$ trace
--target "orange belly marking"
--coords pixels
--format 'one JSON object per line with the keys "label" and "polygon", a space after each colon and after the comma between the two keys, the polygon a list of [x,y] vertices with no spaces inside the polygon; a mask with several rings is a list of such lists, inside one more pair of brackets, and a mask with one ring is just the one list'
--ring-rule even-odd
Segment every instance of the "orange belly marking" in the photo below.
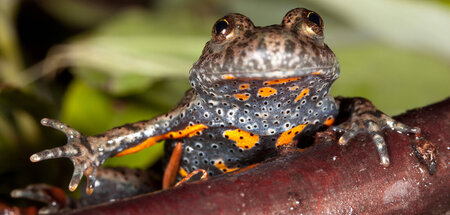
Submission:
{"label": "orange belly marking", "polygon": [[298,134],[305,128],[307,124],[301,124],[291,129],[286,131],[281,134],[277,141],[276,146],[280,146],[291,143],[292,142],[294,137]]}
{"label": "orange belly marking", "polygon": [[223,133],[224,137],[228,139],[233,140],[239,148],[247,150],[253,148],[259,141],[259,136],[239,129],[234,129],[236,130],[228,130]]}

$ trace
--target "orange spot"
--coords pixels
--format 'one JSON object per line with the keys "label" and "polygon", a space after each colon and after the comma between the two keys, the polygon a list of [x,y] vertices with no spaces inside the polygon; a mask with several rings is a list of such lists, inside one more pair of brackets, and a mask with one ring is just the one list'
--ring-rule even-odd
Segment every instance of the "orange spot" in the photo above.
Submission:
{"label": "orange spot", "polygon": [[263,87],[265,88],[260,88],[258,92],[258,95],[262,97],[268,97],[276,93],[277,91],[276,89],[269,87]]}
{"label": "orange spot", "polygon": [[293,87],[288,87],[289,90],[292,91],[296,90],[300,87],[296,86],[291,86]]}
{"label": "orange spot", "polygon": [[301,79],[298,77],[294,77],[296,78],[290,78],[280,79],[276,79],[264,82],[264,85],[270,85],[279,84],[295,81]]}
{"label": "orange spot", "polygon": [[114,156],[118,157],[134,153],[144,149],[151,146],[164,139],[175,139],[182,138],[187,136],[189,137],[194,136],[199,134],[199,132],[207,128],[207,126],[202,124],[196,124],[191,126],[187,126],[185,129],[176,131],[168,132],[168,133],[157,136],[151,137],[145,140],[145,141],[138,145],[127,149],[121,152]]}
{"label": "orange spot", "polygon": [[309,88],[305,88],[307,89],[303,89],[295,100],[296,101],[300,100],[302,98],[307,95],[308,95],[309,91]]}
{"label": "orange spot", "polygon": [[259,163],[255,163],[255,164],[250,165],[246,167],[240,169],[232,173],[233,174],[235,174],[248,170],[257,166],[259,166]]}
{"label": "orange spot", "polygon": [[242,84],[238,87],[242,90],[250,88],[249,87],[249,85],[247,84]]}
{"label": "orange spot", "polygon": [[186,170],[184,168],[180,167],[179,170],[180,177],[181,175],[183,178],[187,176],[188,174]]}
{"label": "orange spot", "polygon": [[324,125],[329,126],[331,126],[334,122],[334,118],[331,118],[327,119],[324,123]]}
{"label": "orange spot", "polygon": [[239,168],[228,168],[223,161],[224,160],[219,159],[217,160],[215,160],[215,166],[223,172],[225,173],[226,172],[231,172],[236,170]]}
{"label": "orange spot", "polygon": [[287,131],[283,132],[280,136],[277,141],[276,146],[279,146],[287,144],[292,142],[294,137],[302,131],[306,126],[306,124],[301,124]]}
{"label": "orange spot", "polygon": [[316,75],[318,75],[324,73],[322,72],[324,71],[320,70],[311,74]]}
{"label": "orange spot", "polygon": [[221,77],[227,80],[237,79],[236,78],[236,77],[232,75],[224,75]]}
{"label": "orange spot", "polygon": [[224,137],[228,139],[232,140],[238,144],[236,144],[239,148],[244,149],[250,149],[254,147],[257,142],[258,144],[259,138],[259,136],[239,129],[234,129],[236,130],[228,130],[223,133]]}
{"label": "orange spot", "polygon": [[238,99],[239,100],[243,101],[248,100],[249,96],[248,94],[234,94],[234,97]]}

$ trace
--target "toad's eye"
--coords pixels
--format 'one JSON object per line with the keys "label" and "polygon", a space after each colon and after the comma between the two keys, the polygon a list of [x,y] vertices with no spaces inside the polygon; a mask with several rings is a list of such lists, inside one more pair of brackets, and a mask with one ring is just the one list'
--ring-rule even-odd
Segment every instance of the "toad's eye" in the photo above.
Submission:
{"label": "toad's eye", "polygon": [[213,27],[212,32],[212,41],[218,43],[224,42],[225,41],[233,35],[234,27],[234,23],[232,18],[228,16],[222,18],[217,21]]}
{"label": "toad's eye", "polygon": [[318,14],[314,12],[309,12],[307,16],[308,20],[314,23],[318,26],[321,26],[322,24],[322,20]]}
{"label": "toad's eye", "polygon": [[228,21],[224,19],[223,20],[219,20],[215,25],[215,32],[216,36],[219,36],[219,34],[225,34],[229,25]]}
{"label": "toad's eye", "polygon": [[221,18],[213,25],[211,33],[212,38],[211,39],[212,44],[218,44],[227,43],[236,39],[246,31],[253,30],[254,26],[250,19],[240,14],[236,13],[232,13],[225,16]]}

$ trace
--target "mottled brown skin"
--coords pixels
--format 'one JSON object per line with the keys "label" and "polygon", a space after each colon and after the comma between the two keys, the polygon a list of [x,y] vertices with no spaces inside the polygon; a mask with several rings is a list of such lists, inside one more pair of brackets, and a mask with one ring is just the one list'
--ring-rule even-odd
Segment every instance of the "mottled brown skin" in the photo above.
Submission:
{"label": "mottled brown skin", "polygon": [[52,149],[42,151],[31,156],[32,162],[61,157],[68,157],[74,162],[75,170],[69,186],[70,190],[75,190],[84,174],[87,178],[87,193],[92,193],[97,174],[97,169],[108,157],[132,153],[165,139],[166,161],[178,143],[182,145],[181,161],[179,169],[179,179],[191,172],[203,169],[211,176],[228,172],[259,162],[275,155],[281,150],[295,146],[294,142],[303,135],[310,136],[323,127],[331,126],[340,112],[350,112],[349,120],[333,129],[343,133],[339,143],[343,145],[358,133],[367,133],[371,135],[379,153],[382,165],[389,165],[388,153],[381,129],[389,128],[402,132],[420,133],[418,129],[409,127],[397,122],[377,110],[369,101],[359,98],[354,98],[349,106],[340,109],[340,98],[335,99],[329,95],[329,90],[333,82],[338,78],[340,70],[337,58],[328,46],[324,43],[323,22],[319,15],[307,9],[297,8],[287,13],[281,24],[257,28],[246,16],[239,14],[230,14],[218,20],[213,27],[211,40],[207,42],[201,56],[190,71],[190,81],[192,88],[172,111],[152,119],[118,127],[96,136],[85,137],[77,131],[58,121],[43,119],[41,124],[61,130],[68,135],[68,144]]}

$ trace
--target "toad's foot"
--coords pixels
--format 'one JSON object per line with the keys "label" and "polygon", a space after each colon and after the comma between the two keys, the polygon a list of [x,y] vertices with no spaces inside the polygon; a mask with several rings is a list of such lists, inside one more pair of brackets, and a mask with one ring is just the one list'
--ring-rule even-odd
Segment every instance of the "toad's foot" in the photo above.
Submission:
{"label": "toad's foot", "polygon": [[196,170],[195,170],[190,173],[181,180],[174,185],[174,187],[177,187],[188,181],[194,176],[200,173],[202,173],[201,178],[200,176],[200,181],[203,181],[208,179],[208,174],[206,170],[202,169],[198,169]]}
{"label": "toad's foot", "polygon": [[413,145],[414,153],[421,163],[425,164],[428,168],[429,173],[433,175],[436,170],[437,162],[436,157],[437,151],[436,153],[436,148],[433,143],[429,141],[424,138],[417,136]]}
{"label": "toad's foot", "polygon": [[[376,146],[382,165],[387,167],[390,163],[387,147],[384,139],[383,130],[387,128],[394,130],[401,133],[410,133],[415,134],[415,143],[421,145],[420,143],[424,141],[420,136],[420,129],[418,128],[408,126],[395,120],[376,109],[374,105],[368,100],[361,98],[346,98],[338,97],[336,99],[340,106],[340,114],[349,115],[349,119],[341,124],[333,127],[333,130],[343,133],[339,140],[339,145],[346,145],[350,139],[361,133],[368,133]],[[432,166],[428,165],[430,170],[434,168]],[[432,144],[428,142],[426,144]]]}
{"label": "toad's foot", "polygon": [[59,212],[63,209],[69,207],[70,203],[70,199],[65,195],[64,191],[59,188],[45,184],[32,184],[23,189],[16,189],[11,192],[11,196],[14,198],[24,198],[29,199],[35,201],[45,203],[43,204],[47,205],[39,209],[39,214],[46,214]]}
{"label": "toad's foot", "polygon": [[87,182],[86,193],[90,194],[93,192],[97,169],[103,162],[104,158],[99,158],[99,154],[96,150],[92,148],[95,141],[95,139],[90,140],[74,129],[63,123],[55,120],[45,118],[40,121],[42,125],[57,129],[65,133],[68,139],[67,144],[63,146],[45,150],[32,155],[29,159],[33,162],[36,162],[49,159],[66,157],[72,160],[74,167],[74,171],[69,186],[69,190],[74,191],[78,186],[84,173],[87,178]]}

